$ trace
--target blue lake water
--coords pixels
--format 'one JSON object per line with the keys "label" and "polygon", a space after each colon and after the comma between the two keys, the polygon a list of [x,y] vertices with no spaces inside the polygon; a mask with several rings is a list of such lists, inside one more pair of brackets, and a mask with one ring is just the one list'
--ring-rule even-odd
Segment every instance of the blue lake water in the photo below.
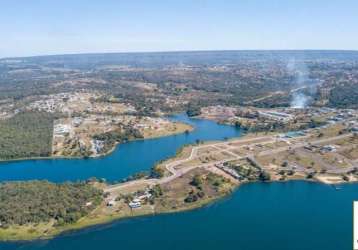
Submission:
{"label": "blue lake water", "polygon": [[93,177],[104,178],[110,181],[120,180],[140,171],[148,170],[158,161],[174,156],[177,150],[186,144],[194,143],[198,140],[221,140],[226,138],[237,137],[241,135],[241,130],[232,126],[222,125],[207,120],[191,119],[183,114],[171,116],[172,119],[188,123],[194,126],[196,129],[188,134],[181,134],[154,139],[133,141],[126,143],[120,144],[113,153],[107,156],[99,158],[81,159],[53,159],[37,160],[19,161],[0,163],[0,181],[13,180],[22,180],[45,179],[56,182],[83,180]]}
{"label": "blue lake water", "polygon": [[276,250],[352,250],[352,200],[358,199],[358,185],[344,185],[342,189],[338,191],[327,185],[298,181],[285,183],[255,183],[242,186],[232,195],[227,198],[203,208],[187,212],[128,219],[67,234],[48,241],[36,241],[28,243],[6,243],[0,244],[0,250],[73,250],[84,249],[88,250],[109,249],[126,249],[137,250],[148,249],[163,250],[202,249],[209,250],[213,249]]}
{"label": "blue lake water", "polygon": [[[264,249],[277,250],[311,250],[315,249],[336,250],[352,250],[352,201],[358,199],[358,185],[345,185],[338,191],[331,186],[301,181],[294,181],[285,183],[255,183],[244,185],[227,198],[200,209],[186,212],[128,219],[65,234],[50,240],[21,243],[0,243],[0,250],[26,250],[129,249],[133,250],[152,249],[160,250],[191,249],[225,249],[260,250]],[[84,160],[44,160],[4,163],[0,165],[0,180],[47,179],[58,182],[69,180],[87,179],[92,176],[101,177],[111,180],[118,180],[141,170],[148,170],[155,162],[174,155],[177,149],[185,144],[192,143],[196,140],[215,140],[239,136],[241,131],[229,126],[220,125],[209,121],[188,119],[184,114],[173,118],[193,124],[197,129],[188,135],[184,134],[151,140],[130,142],[120,145],[114,153],[104,158]]]}

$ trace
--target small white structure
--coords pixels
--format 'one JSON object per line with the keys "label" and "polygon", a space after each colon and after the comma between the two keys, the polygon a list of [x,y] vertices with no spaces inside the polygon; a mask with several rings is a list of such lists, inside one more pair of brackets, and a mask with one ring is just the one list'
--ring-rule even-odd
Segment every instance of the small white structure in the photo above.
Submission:
{"label": "small white structure", "polygon": [[72,121],[73,126],[78,127],[80,124],[81,126],[82,121],[83,121],[81,117],[75,117]]}
{"label": "small white structure", "polygon": [[133,208],[131,209],[136,208],[137,208],[141,207],[141,203],[139,199],[133,199],[133,201],[128,204],[130,208]]}
{"label": "small white structure", "polygon": [[332,145],[326,145],[321,148],[322,151],[331,152],[335,152],[337,148],[336,146]]}
{"label": "small white structure", "polygon": [[92,152],[94,152],[96,154],[100,153],[104,146],[104,141],[100,140],[93,140],[91,141],[92,147]]}
{"label": "small white structure", "polygon": [[259,111],[259,114],[263,117],[277,121],[282,121],[286,122],[294,118],[293,115],[281,112],[273,111]]}
{"label": "small white structure", "polygon": [[70,126],[69,126],[65,124],[56,124],[54,127],[54,135],[60,136],[70,133],[71,129]]}
{"label": "small white structure", "polygon": [[134,201],[135,200],[139,200],[140,201],[146,199],[150,199],[152,195],[149,190],[146,190],[144,194],[142,195],[137,197],[137,199],[132,200]]}

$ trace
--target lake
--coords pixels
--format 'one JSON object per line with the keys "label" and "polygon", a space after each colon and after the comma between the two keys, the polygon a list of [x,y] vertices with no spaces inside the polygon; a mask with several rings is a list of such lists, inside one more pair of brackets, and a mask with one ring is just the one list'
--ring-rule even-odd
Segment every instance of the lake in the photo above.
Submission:
{"label": "lake", "polygon": [[129,219],[115,222],[107,225],[94,227],[63,235],[51,240],[29,242],[31,243],[6,243],[0,244],[0,250],[73,250],[84,249],[88,250],[109,249],[129,249],[134,250],[151,249],[162,250],[203,249],[207,250],[215,249],[270,250],[311,250],[315,249],[334,250],[352,250],[352,201],[358,198],[358,185],[344,185],[342,189],[338,191],[330,186],[326,185],[301,181],[293,181],[285,183],[253,183],[242,186],[232,195],[220,201],[203,208],[187,212]]}
{"label": "lake", "polygon": [[226,138],[239,137],[243,131],[232,126],[221,125],[211,121],[199,119],[191,119],[183,114],[170,117],[173,120],[185,122],[194,126],[195,130],[187,134],[184,133],[171,136],[145,140],[140,140],[119,144],[112,154],[100,158],[78,159],[49,159],[6,162],[0,163],[0,181],[44,179],[54,182],[85,180],[91,177],[104,178],[109,181],[113,181],[120,180],[140,171],[148,170],[158,161],[175,156],[177,150],[185,145],[194,143],[198,140],[222,140]]}
{"label": "lake", "polygon": [[[154,249],[158,250],[193,249],[226,249],[230,248],[246,250],[266,249],[279,250],[310,250],[314,249],[339,250],[352,249],[352,201],[358,199],[358,185],[354,184],[345,185],[338,191],[329,185],[300,181],[293,181],[284,183],[253,183],[244,185],[228,197],[201,209],[186,212],[128,219],[64,234],[53,239],[21,243],[0,243],[0,250],[70,250],[84,249],[88,250],[107,249]],[[216,140],[240,136],[242,132],[230,126],[220,125],[209,121],[190,119],[184,115],[179,115],[172,118],[193,124],[197,129],[190,133],[143,141],[136,141],[122,144],[110,155],[104,158],[83,160],[79,159],[73,160],[43,160],[3,163],[0,167],[0,180],[11,180],[48,179],[55,182],[86,179],[92,176],[101,177],[111,180],[117,180],[139,171],[149,169],[157,161],[173,156],[178,148],[186,144],[193,143],[197,140]]]}

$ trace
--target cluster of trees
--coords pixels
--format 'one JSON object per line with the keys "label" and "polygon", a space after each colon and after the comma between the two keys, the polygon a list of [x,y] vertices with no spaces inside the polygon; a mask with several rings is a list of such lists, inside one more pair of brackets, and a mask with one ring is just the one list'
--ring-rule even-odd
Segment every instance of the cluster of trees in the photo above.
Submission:
{"label": "cluster of trees", "polygon": [[195,202],[200,199],[204,197],[205,195],[206,194],[202,191],[197,191],[191,190],[188,195],[184,200],[185,203],[190,203]]}
{"label": "cluster of trees", "polygon": [[186,112],[189,117],[198,116],[201,114],[201,107],[198,105],[190,104],[190,106],[189,104]]}
{"label": "cluster of trees", "polygon": [[192,185],[201,190],[202,188],[203,180],[201,175],[196,174],[193,178],[191,182],[189,183]]}
{"label": "cluster of trees", "polygon": [[47,222],[55,218],[57,225],[76,222],[80,218],[86,215],[102,202],[102,191],[93,187],[92,185],[83,182],[75,183],[70,183],[56,184],[45,181],[29,181],[27,182],[9,182],[0,184],[0,223],[5,227],[13,224],[22,225],[29,223],[34,223]]}
{"label": "cluster of trees", "polygon": [[150,192],[153,196],[155,198],[157,198],[163,195],[163,191],[160,185],[158,184],[156,185],[152,188]]}
{"label": "cluster of trees", "polygon": [[248,165],[234,164],[228,164],[229,166],[230,167],[236,171],[241,177],[245,179],[246,178],[249,180],[256,180],[258,175],[259,175],[259,171],[258,169],[253,167],[249,167]]}
{"label": "cluster of trees", "polygon": [[210,173],[206,176],[206,180],[214,189],[218,191],[220,187],[224,185],[224,184],[228,182],[228,180],[221,176],[211,173]]}
{"label": "cluster of trees", "polygon": [[117,143],[119,143],[127,141],[131,139],[142,138],[143,138],[143,136],[138,130],[131,128],[128,128],[124,129],[119,129],[99,134],[94,135],[92,139],[104,141],[104,146],[102,150],[103,152],[107,152],[109,150]]}
{"label": "cluster of trees", "polygon": [[334,107],[345,108],[357,108],[358,106],[358,89],[356,84],[352,83],[349,83],[345,84],[339,85],[335,87],[330,91],[329,100],[329,104]]}
{"label": "cluster of trees", "polygon": [[158,165],[157,165],[153,167],[152,166],[150,173],[150,177],[153,178],[162,178],[164,175],[164,169],[162,168]]}
{"label": "cluster of trees", "polygon": [[264,181],[270,181],[271,179],[271,177],[269,173],[265,171],[261,171],[259,175],[259,180]]}
{"label": "cluster of trees", "polygon": [[203,198],[207,195],[208,191],[208,186],[217,192],[218,192],[221,187],[226,183],[228,182],[228,180],[221,176],[211,173],[206,174],[208,175],[195,174],[190,182],[190,185],[194,187],[188,194],[186,198],[185,196],[184,202],[186,203],[190,203],[195,202]]}
{"label": "cluster of trees", "polygon": [[14,159],[26,157],[43,157],[50,156],[51,152],[53,131],[53,117],[51,114],[40,112],[27,112],[25,113],[19,113],[12,117],[6,120],[0,121],[0,159]]}
{"label": "cluster of trees", "polygon": [[123,179],[122,182],[126,182],[136,180],[145,178],[149,176],[149,173],[146,171],[141,171],[136,173],[132,175],[131,175],[126,178]]}
{"label": "cluster of trees", "polygon": [[302,126],[300,127],[304,129],[309,128],[314,128],[322,126],[327,124],[328,123],[324,120],[320,119],[315,119],[313,117],[305,127]]}
{"label": "cluster of trees", "polygon": [[282,107],[286,107],[290,106],[291,99],[290,95],[286,95],[288,94],[284,95],[274,95],[270,97],[258,100],[258,101],[253,102],[253,105],[260,108],[269,108]]}
{"label": "cluster of trees", "polygon": [[184,202],[189,203],[194,202],[204,197],[205,195],[204,191],[203,190],[203,186],[202,186],[204,183],[203,176],[199,174],[195,174],[197,175],[194,175],[190,183],[190,185],[194,186],[196,189],[189,192],[187,197],[184,200]]}

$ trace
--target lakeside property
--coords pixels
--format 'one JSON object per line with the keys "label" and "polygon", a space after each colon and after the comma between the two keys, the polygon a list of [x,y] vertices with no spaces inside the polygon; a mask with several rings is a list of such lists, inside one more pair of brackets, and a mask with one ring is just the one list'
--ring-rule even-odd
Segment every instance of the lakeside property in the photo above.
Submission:
{"label": "lakeside property", "polygon": [[[0,229],[0,235],[3,240],[25,240],[43,237],[50,237],[64,231],[75,229],[108,222],[116,219],[144,215],[181,211],[200,207],[228,194],[244,183],[259,181],[283,181],[304,179],[317,181],[329,184],[337,184],[357,181],[356,154],[358,139],[357,135],[344,129],[344,123],[331,125],[319,130],[314,129],[308,130],[301,134],[284,136],[280,134],[273,134],[265,135],[265,133],[249,134],[242,138],[216,142],[200,143],[183,148],[177,156],[159,164],[153,170],[157,178],[148,177],[134,181],[111,185],[94,183],[98,188],[102,189],[105,195],[102,203],[95,210],[76,222],[62,226],[34,225],[16,226],[5,229]],[[307,162],[309,156],[311,161]]]}
{"label": "lakeside property", "polygon": [[[225,241],[240,248],[255,250],[261,250],[264,244],[268,249],[285,250],[292,248],[292,242],[295,242],[295,247],[303,250],[318,249],[334,250],[339,249],[351,249],[352,227],[352,210],[351,203],[358,198],[358,184],[352,184],[340,185],[339,191],[328,185],[304,181],[289,181],[291,182],[252,183],[243,185],[230,195],[202,208],[179,213],[151,215],[118,220],[110,223],[91,227],[81,230],[71,231],[49,240],[39,240],[23,242],[0,242],[0,249],[5,250],[20,249],[27,250],[61,250],[66,248],[95,250],[103,247],[103,242],[106,242],[106,247],[115,248],[119,245],[126,249],[140,250],[145,246],[155,245],[157,250],[176,249],[220,249]],[[315,233],[306,233],[313,228]],[[262,235],[257,242],[257,234]]]}
{"label": "lakeside property", "polygon": [[[39,179],[54,182],[75,181],[80,180],[84,181],[92,177],[100,179],[104,178],[109,182],[116,182],[128,177],[138,172],[147,171],[161,160],[174,157],[177,150],[186,145],[196,143],[197,140],[203,141],[220,140],[225,138],[240,137],[243,131],[231,126],[221,125],[211,121],[196,119],[192,119],[183,114],[171,116],[169,119],[173,121],[188,124],[195,129],[188,133],[175,134],[175,135],[142,140],[136,140],[123,143],[112,152],[104,157],[97,157],[84,159],[78,158],[51,158],[47,159],[4,162],[0,162],[0,181],[21,181]],[[139,154],[142,157],[134,157]]]}
{"label": "lakeside property", "polygon": [[102,156],[112,152],[117,144],[132,140],[154,138],[192,131],[193,127],[181,122],[174,122],[169,119],[161,112],[149,115],[138,112],[133,106],[128,103],[121,102],[113,97],[97,91],[79,91],[71,93],[60,93],[52,95],[43,95],[26,99],[19,102],[15,101],[4,117],[0,115],[0,161],[5,161],[27,159],[36,159],[52,157],[81,157],[85,158]]}

